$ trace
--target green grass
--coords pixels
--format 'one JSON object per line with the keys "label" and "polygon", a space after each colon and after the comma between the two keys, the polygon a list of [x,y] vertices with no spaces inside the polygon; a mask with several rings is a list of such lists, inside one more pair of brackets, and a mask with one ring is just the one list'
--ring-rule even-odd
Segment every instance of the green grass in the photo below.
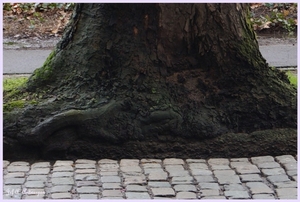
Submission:
{"label": "green grass", "polygon": [[289,71],[286,73],[288,77],[291,84],[297,87],[297,75],[296,75],[293,73]]}

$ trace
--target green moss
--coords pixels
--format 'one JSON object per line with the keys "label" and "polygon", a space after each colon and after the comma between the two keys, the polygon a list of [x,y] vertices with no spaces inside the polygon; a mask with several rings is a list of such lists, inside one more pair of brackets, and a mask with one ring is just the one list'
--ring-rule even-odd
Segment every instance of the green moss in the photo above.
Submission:
{"label": "green moss", "polygon": [[24,108],[25,104],[25,100],[15,100],[17,101],[13,101],[6,103],[3,104],[3,111],[11,111],[16,108]]}
{"label": "green moss", "polygon": [[14,77],[10,78],[5,78],[3,81],[3,112],[7,112],[11,111],[16,108],[24,108],[25,106],[30,104],[33,105],[37,104],[38,102],[35,98],[39,95],[37,94],[31,94],[25,91],[25,85],[28,80],[28,77]]}
{"label": "green moss", "polygon": [[297,87],[297,75],[293,74],[293,73],[289,71],[286,73],[291,84]]}
{"label": "green moss", "polygon": [[39,68],[34,71],[32,75],[29,79],[27,83],[27,87],[30,89],[35,89],[51,80],[52,77],[54,72],[51,64],[52,62],[52,60],[56,54],[56,52],[54,49],[47,58],[42,67]]}
{"label": "green moss", "polygon": [[28,77],[16,77],[14,78],[4,78],[3,83],[3,90],[6,91],[11,91],[19,87],[21,87],[25,84],[28,79]]}

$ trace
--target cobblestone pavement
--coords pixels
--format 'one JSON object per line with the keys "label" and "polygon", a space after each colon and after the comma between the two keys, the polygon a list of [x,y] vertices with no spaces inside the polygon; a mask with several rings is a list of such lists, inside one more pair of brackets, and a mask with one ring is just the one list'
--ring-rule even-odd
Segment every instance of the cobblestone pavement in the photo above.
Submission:
{"label": "cobblestone pavement", "polygon": [[275,156],[264,156],[248,158],[240,158],[228,159],[224,158],[200,159],[178,159],[174,158],[162,159],[123,159],[119,161],[107,159],[103,159],[98,161],[83,159],[72,161],[39,162],[31,164],[27,162],[13,162],[3,161],[4,186],[3,199],[297,199],[297,159],[291,155]]}

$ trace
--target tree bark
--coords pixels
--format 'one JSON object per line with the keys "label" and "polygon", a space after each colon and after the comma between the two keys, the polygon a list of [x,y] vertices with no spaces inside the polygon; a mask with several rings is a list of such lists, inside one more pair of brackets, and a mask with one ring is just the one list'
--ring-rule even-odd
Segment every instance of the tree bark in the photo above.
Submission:
{"label": "tree bark", "polygon": [[[246,4],[78,4],[61,40],[42,68],[36,70],[30,78],[24,91],[41,94],[43,98],[38,105],[4,113],[4,157],[9,158],[65,158],[88,157],[92,154],[94,158],[155,157],[162,158],[174,153],[178,156],[220,156],[225,155],[236,156],[237,148],[232,152],[223,151],[230,145],[234,145],[238,141],[245,143],[239,155],[262,154],[273,151],[272,141],[262,141],[245,134],[264,130],[271,137],[281,128],[296,128],[297,117],[296,108],[296,90],[282,73],[269,67],[258,48],[258,44],[248,18],[248,8]],[[280,152],[296,153],[296,131],[291,129],[282,129],[281,138],[274,138],[278,145],[281,139],[286,141]],[[261,145],[257,151],[251,153],[253,144]],[[227,137],[223,145],[219,143],[221,137]]]}

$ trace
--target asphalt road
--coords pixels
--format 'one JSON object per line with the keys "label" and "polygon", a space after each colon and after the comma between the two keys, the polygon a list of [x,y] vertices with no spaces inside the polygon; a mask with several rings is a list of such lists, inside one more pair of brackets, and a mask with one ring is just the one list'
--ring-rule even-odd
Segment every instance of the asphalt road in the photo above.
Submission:
{"label": "asphalt road", "polygon": [[[51,53],[51,50],[5,50],[4,48],[3,55],[3,74],[29,74],[33,72],[37,68],[41,67],[49,54]],[[279,44],[277,45],[272,45],[260,46],[260,50],[264,58],[266,59],[270,66],[279,67],[297,67],[297,44],[293,45],[294,44]]]}

